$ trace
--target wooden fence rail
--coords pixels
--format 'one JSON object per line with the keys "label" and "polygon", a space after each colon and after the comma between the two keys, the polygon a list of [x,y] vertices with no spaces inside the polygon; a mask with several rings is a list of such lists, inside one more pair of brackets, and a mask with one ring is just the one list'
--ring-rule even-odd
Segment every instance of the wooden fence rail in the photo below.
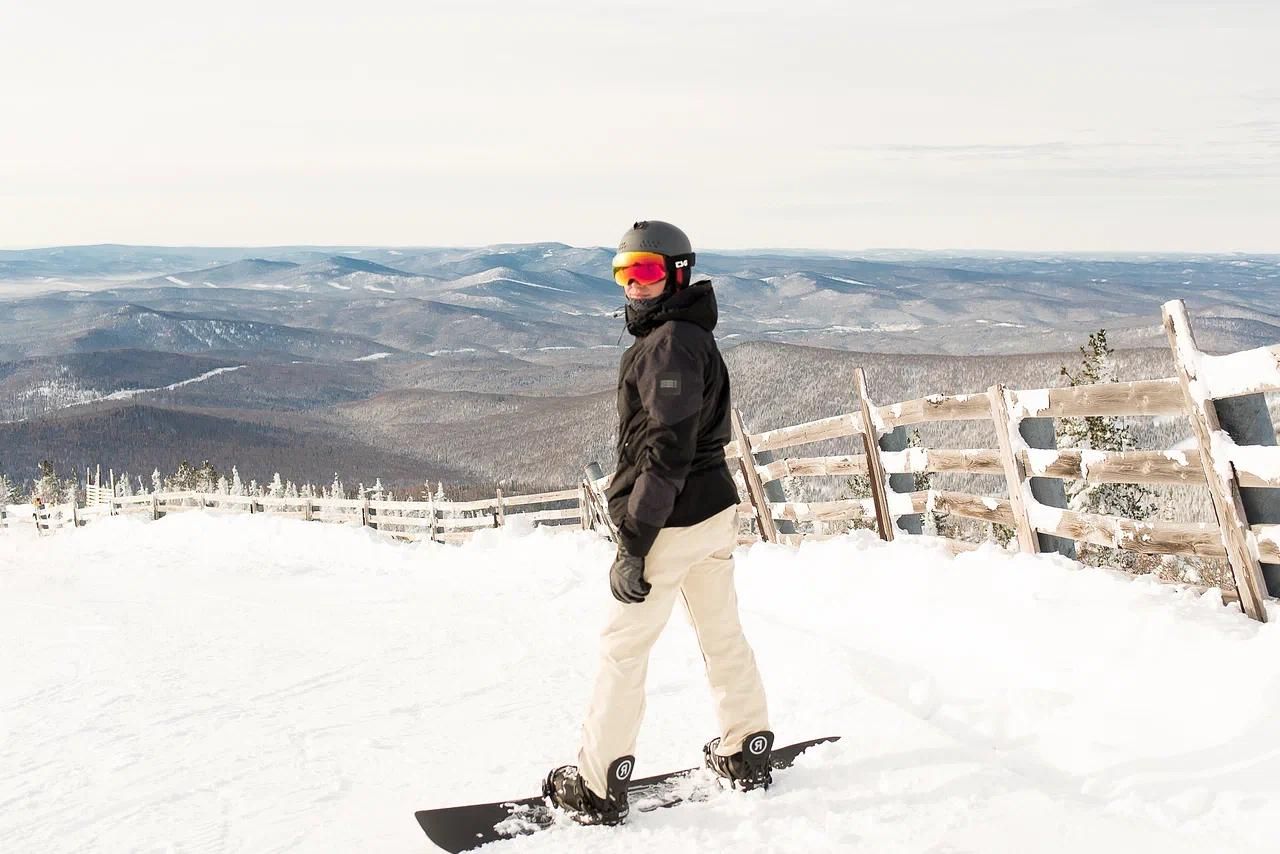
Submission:
{"label": "wooden fence rail", "polygon": [[[744,493],[739,515],[754,524],[755,534],[740,539],[797,544],[831,537],[828,527],[852,521],[873,522],[883,539],[903,534],[894,521],[913,514],[938,513],[1013,528],[1020,551],[1038,552],[1041,534],[1142,553],[1226,558],[1243,611],[1265,621],[1267,589],[1260,562],[1280,564],[1280,519],[1248,519],[1239,489],[1280,489],[1280,447],[1236,444],[1220,424],[1214,400],[1280,391],[1280,345],[1214,357],[1197,349],[1184,304],[1176,300],[1163,306],[1164,322],[1178,374],[1171,378],[1028,390],[1006,389],[998,385],[980,393],[936,395],[879,406],[868,399],[865,374],[858,368],[852,381],[859,406],[850,412],[752,434],[747,431],[741,414],[733,409],[733,441],[724,449]],[[462,502],[211,495],[186,492],[114,498],[81,511],[72,506],[48,509],[33,523],[31,507],[0,507],[0,529],[34,524],[42,534],[98,516],[137,512],[158,516],[197,508],[271,513],[374,527],[403,538],[461,542],[481,529],[505,525],[518,518],[538,525],[574,523],[616,538],[605,504],[610,476],[595,466],[576,487],[527,495],[503,495]],[[1160,484],[1208,488],[1217,520],[1213,523],[1132,520],[1049,506],[1036,499],[1030,482],[1039,477],[1098,483]],[[1024,419],[1186,416],[1195,440],[1195,449],[1111,452],[1030,447],[1020,432]],[[896,428],[943,421],[989,421],[994,427],[998,448],[881,450],[879,439]],[[781,478],[860,477],[869,481],[871,497],[811,502],[769,500],[765,487]],[[1007,495],[985,496],[938,489],[894,492],[890,475],[963,473],[1001,477],[1007,485]],[[851,453],[822,456],[777,455],[803,445],[838,439],[852,439]],[[780,533],[778,522],[811,524],[810,532]],[[949,540],[954,552],[977,548],[976,543]],[[766,452],[777,458],[757,461]]]}

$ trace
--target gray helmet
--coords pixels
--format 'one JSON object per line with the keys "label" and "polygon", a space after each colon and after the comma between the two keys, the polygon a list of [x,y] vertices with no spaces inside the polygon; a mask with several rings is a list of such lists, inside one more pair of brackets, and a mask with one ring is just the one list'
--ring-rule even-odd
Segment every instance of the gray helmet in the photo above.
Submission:
{"label": "gray helmet", "polygon": [[689,284],[696,257],[688,237],[681,229],[668,222],[653,220],[635,222],[621,238],[618,249],[618,253],[640,251],[654,252],[666,256],[669,280],[675,287],[683,287]]}
{"label": "gray helmet", "polygon": [[637,251],[650,251],[673,257],[692,254],[691,242],[685,233],[677,227],[669,223],[661,221],[641,221],[636,223],[623,235],[618,248],[618,252]]}

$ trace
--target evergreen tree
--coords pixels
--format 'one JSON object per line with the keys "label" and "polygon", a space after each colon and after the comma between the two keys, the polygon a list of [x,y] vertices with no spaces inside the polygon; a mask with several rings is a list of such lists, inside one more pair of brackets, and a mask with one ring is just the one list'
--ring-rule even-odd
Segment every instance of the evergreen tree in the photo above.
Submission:
{"label": "evergreen tree", "polygon": [[230,484],[225,476],[219,476],[216,488],[216,492],[221,495],[226,495],[230,494]]}
{"label": "evergreen tree", "polygon": [[173,491],[191,491],[196,489],[198,481],[197,469],[188,461],[184,459],[179,464],[175,472],[166,482],[167,488]]}
{"label": "evergreen tree", "polygon": [[[1140,520],[1149,519],[1157,510],[1154,491],[1140,484],[1106,483],[1091,483],[1083,481],[1067,481],[1068,507],[1075,511]],[[1100,451],[1124,451],[1133,449],[1134,442],[1130,429],[1120,418],[1111,416],[1091,416],[1082,418],[1065,418],[1057,422],[1058,447]],[[1080,347],[1081,368],[1074,374],[1064,365],[1059,373],[1071,387],[1118,381],[1112,350],[1108,344],[1105,330],[1101,329],[1089,336],[1088,345]],[[1093,565],[1110,566],[1136,571],[1150,571],[1159,563],[1154,558],[1134,552],[1081,543],[1078,550],[1082,561]]]}
{"label": "evergreen tree", "polygon": [[17,487],[9,478],[0,472],[0,505],[7,505],[17,503]]}
{"label": "evergreen tree", "polygon": [[59,503],[77,506],[81,503],[80,498],[81,491],[77,477],[71,477],[63,480],[60,485],[59,492]]}
{"label": "evergreen tree", "polygon": [[194,489],[203,494],[207,494],[215,492],[220,475],[209,460],[204,460],[196,471],[194,481]]}
{"label": "evergreen tree", "polygon": [[[841,498],[848,499],[864,500],[872,498],[870,479],[867,475],[855,474],[845,480],[845,495]],[[877,530],[877,522],[874,514],[841,523],[830,523],[834,524],[844,524],[847,530],[856,530],[860,529]]]}
{"label": "evergreen tree", "polygon": [[55,470],[53,462],[49,460],[42,460],[38,466],[38,477],[32,492],[32,498],[40,498],[47,506],[59,503],[63,490]]}
{"label": "evergreen tree", "polygon": [[285,487],[281,480],[280,474],[276,472],[271,483],[268,488],[268,494],[272,497],[284,497],[285,493]]}
{"label": "evergreen tree", "polygon": [[[939,513],[935,511],[926,511],[923,515],[922,532],[927,535],[959,538],[960,533],[953,524],[949,522],[947,514]],[[913,472],[913,492],[927,492],[933,489],[931,471]],[[924,447],[918,428],[913,428],[909,434],[908,443],[908,449]]]}
{"label": "evergreen tree", "polygon": [[231,494],[238,496],[246,496],[247,494],[243,483],[238,472],[237,467],[233,466],[232,473]]}

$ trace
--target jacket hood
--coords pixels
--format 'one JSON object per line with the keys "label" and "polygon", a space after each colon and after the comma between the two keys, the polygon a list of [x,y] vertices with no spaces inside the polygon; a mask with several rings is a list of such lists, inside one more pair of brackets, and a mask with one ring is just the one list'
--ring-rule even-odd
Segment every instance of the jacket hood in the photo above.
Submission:
{"label": "jacket hood", "polygon": [[682,320],[695,323],[709,332],[714,331],[718,318],[718,310],[711,280],[700,280],[671,295],[650,309],[638,310],[629,304],[626,308],[626,328],[633,336],[642,337],[670,320]]}

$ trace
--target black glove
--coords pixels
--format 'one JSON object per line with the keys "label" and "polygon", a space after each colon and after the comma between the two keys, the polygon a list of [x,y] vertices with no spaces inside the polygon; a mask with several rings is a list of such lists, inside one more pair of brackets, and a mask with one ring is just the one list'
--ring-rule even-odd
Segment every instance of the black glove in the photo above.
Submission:
{"label": "black glove", "polygon": [[630,554],[625,548],[620,547],[610,571],[610,586],[614,598],[625,604],[642,603],[652,588],[644,578],[645,557]]}

